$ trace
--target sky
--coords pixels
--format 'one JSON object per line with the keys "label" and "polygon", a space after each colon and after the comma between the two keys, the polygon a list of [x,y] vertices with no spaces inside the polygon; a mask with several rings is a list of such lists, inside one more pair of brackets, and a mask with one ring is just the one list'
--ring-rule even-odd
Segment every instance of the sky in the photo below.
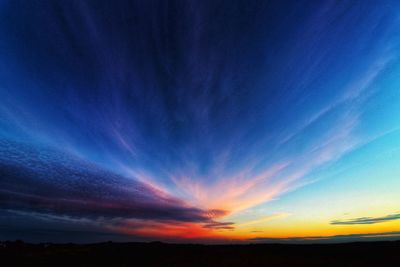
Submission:
{"label": "sky", "polygon": [[400,239],[400,4],[396,1],[190,1],[99,1],[1,0],[0,5],[0,240],[22,239],[31,242],[56,242],[147,241],[222,243],[257,242],[335,242]]}

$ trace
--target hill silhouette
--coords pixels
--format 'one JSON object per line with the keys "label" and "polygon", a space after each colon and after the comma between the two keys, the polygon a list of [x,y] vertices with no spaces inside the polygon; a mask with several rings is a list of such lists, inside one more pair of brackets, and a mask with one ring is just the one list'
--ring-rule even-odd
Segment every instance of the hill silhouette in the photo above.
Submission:
{"label": "hill silhouette", "polygon": [[400,241],[350,243],[338,244],[304,244],[300,245],[282,244],[217,245],[179,244],[168,244],[160,242],[142,243],[116,243],[110,242],[84,245],[78,244],[30,244],[19,241],[11,242],[0,242],[0,266],[190,266],[331,266],[399,266]]}

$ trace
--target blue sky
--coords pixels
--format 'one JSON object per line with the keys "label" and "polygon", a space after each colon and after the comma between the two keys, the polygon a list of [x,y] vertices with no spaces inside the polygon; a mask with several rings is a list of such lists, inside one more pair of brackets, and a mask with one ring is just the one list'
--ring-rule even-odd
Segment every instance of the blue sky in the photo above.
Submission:
{"label": "blue sky", "polygon": [[[142,238],[184,240],[266,240],[270,238],[288,238],[383,233],[399,231],[398,218],[368,225],[334,225],[331,221],[345,221],[364,217],[379,218],[399,213],[400,110],[399,63],[400,20],[396,1],[234,1],[61,1],[3,1],[0,7],[0,131],[1,151],[0,236],[40,240],[40,235],[33,238],[33,230],[58,231],[61,241],[68,241],[68,233],[94,227],[97,234],[90,234],[96,241],[102,233],[137,240]],[[32,230],[28,223],[46,221],[46,225]]]}

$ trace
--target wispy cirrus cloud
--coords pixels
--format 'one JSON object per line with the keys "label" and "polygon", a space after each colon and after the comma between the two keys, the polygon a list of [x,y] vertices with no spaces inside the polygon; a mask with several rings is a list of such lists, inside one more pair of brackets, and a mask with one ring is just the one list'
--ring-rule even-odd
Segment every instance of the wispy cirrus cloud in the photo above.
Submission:
{"label": "wispy cirrus cloud", "polygon": [[253,225],[262,224],[273,220],[286,218],[287,217],[291,215],[292,214],[286,213],[278,213],[274,214],[260,218],[254,220],[250,220],[243,223],[237,224],[236,223],[236,227],[253,226]]}
{"label": "wispy cirrus cloud", "polygon": [[[397,60],[397,42],[398,16],[389,5],[366,3],[276,5],[270,1],[238,2],[225,7],[223,3],[208,1],[172,4],[168,2],[123,1],[111,7],[107,0],[92,2],[68,1],[61,2],[41,1],[39,13],[35,2],[9,1],[0,12],[1,55],[0,72],[0,205],[6,209],[43,220],[98,224],[114,231],[137,235],[172,236],[192,236],[209,235],[210,231],[229,230],[235,226],[230,222],[218,222],[224,217],[268,202],[325,176],[316,175],[327,165],[333,164],[371,139],[364,125],[379,129],[375,110],[370,122],[367,108],[382,109],[393,95],[376,100],[371,96],[382,78]],[[56,149],[56,153],[41,148],[42,144]],[[26,146],[9,140],[27,141]],[[248,225],[256,225],[257,221],[247,221]],[[260,220],[267,221],[264,213]]]}

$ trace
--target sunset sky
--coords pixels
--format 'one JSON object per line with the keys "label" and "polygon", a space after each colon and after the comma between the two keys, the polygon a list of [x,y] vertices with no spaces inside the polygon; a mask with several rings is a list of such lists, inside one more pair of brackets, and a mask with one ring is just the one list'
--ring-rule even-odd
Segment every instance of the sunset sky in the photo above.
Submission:
{"label": "sunset sky", "polygon": [[161,1],[2,0],[0,4],[0,240],[19,239],[35,242],[151,241],[156,240],[175,242],[322,242],[400,239],[400,3],[396,1],[238,1]]}

